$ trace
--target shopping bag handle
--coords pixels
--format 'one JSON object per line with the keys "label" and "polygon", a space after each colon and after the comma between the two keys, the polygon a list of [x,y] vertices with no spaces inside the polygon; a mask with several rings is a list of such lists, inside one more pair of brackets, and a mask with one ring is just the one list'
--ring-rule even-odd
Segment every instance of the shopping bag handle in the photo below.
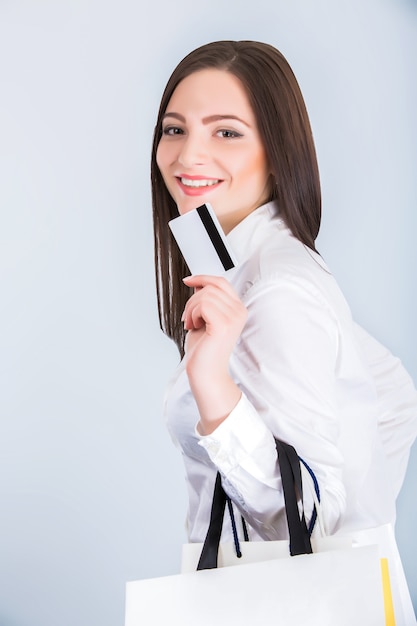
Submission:
{"label": "shopping bag handle", "polygon": [[[292,446],[275,438],[276,446],[281,475],[287,521],[289,533],[289,547],[291,556],[302,554],[312,553],[310,537],[305,518],[303,506],[301,506],[301,515],[298,505],[298,501],[303,502],[303,494],[300,461],[296,451]],[[217,471],[210,517],[209,526],[200,557],[197,570],[217,568],[219,546],[227,497],[222,486],[221,475]]]}
{"label": "shopping bag handle", "polygon": [[[294,447],[277,439],[275,440],[280,468],[283,489],[287,521],[289,533],[289,540],[290,554],[293,556],[300,554],[307,554],[312,552],[310,536],[305,517],[303,502],[303,491],[301,470],[299,457]],[[301,516],[298,504],[299,500],[301,504]]]}

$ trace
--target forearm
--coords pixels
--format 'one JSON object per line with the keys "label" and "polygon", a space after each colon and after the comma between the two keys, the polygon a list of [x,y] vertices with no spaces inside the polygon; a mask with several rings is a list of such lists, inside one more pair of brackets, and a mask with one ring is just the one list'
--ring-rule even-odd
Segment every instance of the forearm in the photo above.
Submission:
{"label": "forearm", "polygon": [[[285,538],[287,529],[280,472],[274,438],[272,433],[244,393],[239,402],[229,416],[216,430],[200,439],[200,444],[207,452],[212,462],[222,474],[224,489],[239,508],[247,522],[265,540]],[[342,481],[341,465],[344,461],[340,458],[338,463],[315,465],[314,469],[320,485],[323,516],[328,532],[333,532],[346,507],[346,496]],[[313,487],[306,483],[304,487],[304,507],[306,518],[310,519],[314,504],[313,497]],[[316,447],[323,451],[323,458],[331,455],[329,443],[314,436]],[[303,441],[295,441],[291,438],[297,449],[302,447]]]}
{"label": "forearm", "polygon": [[224,421],[237,405],[241,397],[241,391],[225,369],[217,369],[213,372],[208,369],[206,373],[195,372],[191,366],[187,364],[187,372],[192,392],[199,410],[200,420],[197,428],[201,435],[209,435]]}

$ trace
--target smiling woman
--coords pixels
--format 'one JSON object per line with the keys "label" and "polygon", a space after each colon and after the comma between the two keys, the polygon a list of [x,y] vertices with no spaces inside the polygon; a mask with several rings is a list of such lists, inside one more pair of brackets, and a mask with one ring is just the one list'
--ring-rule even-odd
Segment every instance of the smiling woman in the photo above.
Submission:
{"label": "smiling woman", "polygon": [[242,84],[233,74],[218,69],[208,69],[193,73],[180,83],[169,101],[163,120],[162,135],[157,151],[157,163],[169,191],[176,203],[180,215],[195,208],[195,197],[202,197],[213,205],[223,229],[227,233],[252,211],[266,202],[271,195],[269,167],[254,115]]}
{"label": "smiling woman", "polygon": [[[291,444],[312,469],[319,485],[324,524],[331,535],[394,524],[396,499],[404,478],[409,452],[417,433],[417,391],[400,361],[355,323],[340,288],[315,248],[321,217],[320,183],[313,139],[305,104],[294,74],[280,51],[262,42],[225,42],[210,43],[190,53],[175,69],[163,94],[155,130],[152,157],[152,183],[157,289],[161,327],[177,345],[182,359],[168,389],[165,406],[168,429],[183,453],[189,496],[187,527],[190,542],[203,542],[209,521],[212,495],[217,473],[236,511],[246,520],[250,538],[262,541],[287,538],[280,468],[276,458],[275,438]],[[223,276],[186,276],[189,271],[168,229],[168,221],[207,202],[212,205],[239,263]],[[222,540],[230,540],[233,534],[232,524],[224,522]],[[313,495],[306,493],[306,514],[313,517]],[[411,605],[407,588],[404,584],[405,614]],[[408,618],[397,625],[415,623]]]}

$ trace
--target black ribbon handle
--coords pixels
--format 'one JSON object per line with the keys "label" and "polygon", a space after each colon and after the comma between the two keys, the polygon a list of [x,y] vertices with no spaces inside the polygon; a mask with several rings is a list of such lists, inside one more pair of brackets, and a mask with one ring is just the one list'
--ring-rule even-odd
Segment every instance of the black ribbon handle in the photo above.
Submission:
{"label": "black ribbon handle", "polygon": [[[299,457],[295,449],[291,445],[275,439],[281,474],[289,536],[289,544],[291,556],[312,553],[310,536],[305,517],[303,502],[303,493],[301,469]],[[299,500],[301,503],[301,517],[298,505]]]}
{"label": "black ribbon handle", "polygon": [[[303,507],[301,515],[298,506],[298,501],[303,502],[302,478],[299,458],[295,449],[290,445],[276,439],[275,441],[280,468],[289,536],[290,556],[312,553],[310,537],[305,518]],[[209,526],[200,557],[197,570],[217,568],[218,558],[218,553],[227,498],[222,486],[220,473],[218,472],[216,477]]]}

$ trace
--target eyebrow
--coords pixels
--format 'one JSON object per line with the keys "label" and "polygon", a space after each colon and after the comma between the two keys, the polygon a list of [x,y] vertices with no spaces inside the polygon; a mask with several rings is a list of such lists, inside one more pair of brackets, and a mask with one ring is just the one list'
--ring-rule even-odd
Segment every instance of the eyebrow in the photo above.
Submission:
{"label": "eyebrow", "polygon": [[[203,124],[209,124],[213,122],[225,120],[236,120],[242,123],[246,126],[250,128],[250,125],[242,119],[235,115],[231,114],[216,114],[203,118]],[[177,119],[182,122],[187,123],[185,117],[178,113],[172,112],[166,112],[163,117],[164,120],[167,117],[171,117]]]}

